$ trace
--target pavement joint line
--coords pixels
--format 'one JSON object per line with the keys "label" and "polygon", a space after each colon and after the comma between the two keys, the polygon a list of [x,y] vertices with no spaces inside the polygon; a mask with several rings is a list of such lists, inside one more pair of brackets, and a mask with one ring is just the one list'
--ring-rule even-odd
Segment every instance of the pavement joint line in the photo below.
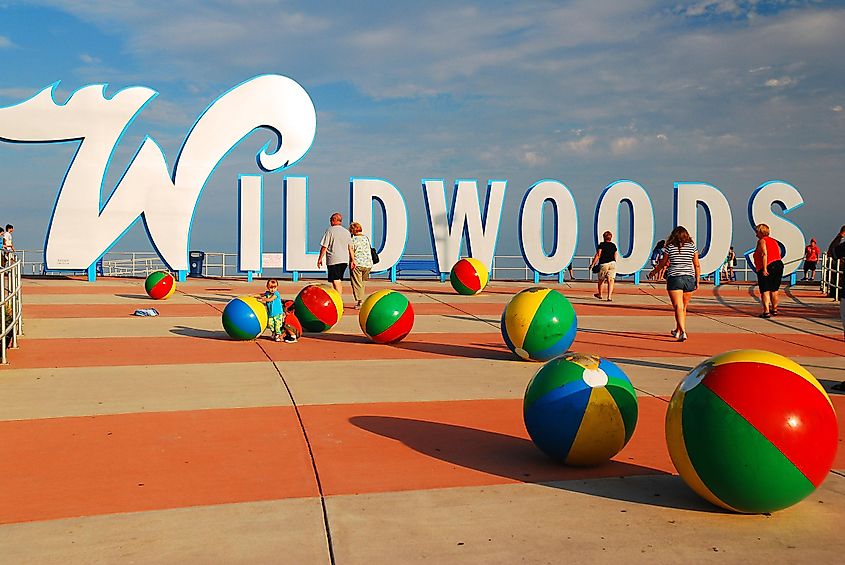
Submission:
{"label": "pavement joint line", "polygon": [[[779,342],[785,342],[800,347],[804,347],[834,356],[839,356],[835,353],[812,345],[801,344],[791,341],[785,337],[781,337],[789,334],[777,334],[777,336],[767,333],[750,329],[744,328],[735,324],[728,322],[723,319],[704,313],[692,312],[691,315],[701,317],[721,324],[736,330],[741,333],[744,332],[755,334]],[[651,296],[660,303],[672,307],[669,302],[655,294],[651,294],[640,288],[640,292],[647,296]],[[838,342],[838,340],[832,337],[812,332],[803,332],[814,336],[833,340]],[[780,322],[774,321],[777,324],[790,329],[795,329]],[[721,301],[718,295],[718,289],[716,289],[717,300]]]}
{"label": "pavement joint line", "polygon": [[[331,565],[336,565],[333,543],[327,510],[324,491],[320,477],[313,450],[300,410],[292,391],[277,363],[272,359],[270,355],[264,347],[264,345],[256,340],[254,342],[274,368],[278,375],[290,399],[304,440],[306,445],[319,494],[322,514],[329,558]],[[222,314],[222,310],[216,305],[202,299],[201,297],[180,291],[183,294],[210,306]]]}
{"label": "pavement joint line", "polygon": [[454,304],[451,304],[427,293],[422,290],[414,288],[404,283],[398,282],[399,285],[411,291],[427,297],[439,303],[452,308],[483,323],[495,328],[500,329],[499,325],[496,324],[481,318],[477,315],[465,311]]}

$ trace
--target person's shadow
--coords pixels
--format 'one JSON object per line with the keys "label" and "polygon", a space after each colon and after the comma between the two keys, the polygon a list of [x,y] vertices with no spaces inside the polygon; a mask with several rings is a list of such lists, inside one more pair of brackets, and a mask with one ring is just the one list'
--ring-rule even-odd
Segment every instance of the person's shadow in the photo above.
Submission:
{"label": "person's shadow", "polygon": [[[353,425],[369,432],[399,441],[417,452],[459,466],[521,482],[542,484],[546,486],[618,500],[671,508],[717,513],[723,511],[701,499],[686,486],[680,477],[671,475],[659,469],[613,460],[593,468],[570,467],[552,460],[541,452],[528,439],[450,424],[413,419],[383,416],[356,416],[349,419]],[[640,475],[645,480],[615,481],[594,480],[604,478],[622,478]]]}

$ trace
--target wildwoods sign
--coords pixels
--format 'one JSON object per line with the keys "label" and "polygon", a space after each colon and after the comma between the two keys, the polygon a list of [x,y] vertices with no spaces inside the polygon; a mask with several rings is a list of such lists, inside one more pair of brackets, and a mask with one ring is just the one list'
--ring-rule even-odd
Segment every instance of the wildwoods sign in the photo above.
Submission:
{"label": "wildwoods sign", "polygon": [[[94,265],[138,220],[143,220],[153,246],[164,262],[183,277],[188,268],[188,252],[194,212],[206,182],[223,158],[255,129],[265,129],[277,134],[276,144],[267,143],[256,156],[262,172],[284,171],[302,159],[311,147],[316,133],[316,111],[308,94],[297,82],[280,75],[261,75],[245,81],[221,95],[202,114],[186,136],[171,172],[160,145],[146,136],[108,200],[102,203],[101,194],[111,159],[124,133],[158,92],[145,87],[126,88],[106,99],[106,85],[90,85],[75,91],[63,105],[54,100],[55,83],[17,105],[0,108],[0,141],[28,143],[74,142],[78,147],[59,190],[45,242],[45,266],[52,270],[94,270]],[[495,251],[508,181],[488,181],[483,212],[476,180],[457,180],[449,203],[444,179],[421,179],[433,251],[441,272],[448,272],[459,257],[464,237],[470,255],[490,266]],[[574,255],[579,234],[575,200],[567,187],[558,180],[540,180],[527,189],[519,207],[519,244],[527,266],[542,274],[555,274],[567,268]],[[674,224],[686,226],[700,240],[702,272],[718,271],[731,245],[733,220],[729,202],[717,187],[699,181],[674,183]],[[630,210],[631,239],[630,252],[619,261],[617,271],[625,275],[636,272],[648,263],[655,238],[655,220],[650,198],[640,183],[621,179],[608,185],[598,198],[592,234],[596,242],[606,229],[618,234],[620,210]],[[351,178],[349,214],[371,235],[376,202],[384,219],[377,271],[391,268],[402,258],[408,239],[408,208],[400,191],[386,179]],[[805,238],[800,228],[783,217],[804,203],[798,189],[781,180],[763,183],[749,196],[748,217],[750,224],[767,223],[784,248],[788,272],[796,269],[803,252]],[[307,176],[284,176],[284,267],[286,271],[317,271],[315,253],[307,251]],[[245,272],[261,271],[264,174],[240,174],[239,179],[239,268]],[[544,209],[549,203],[554,218],[552,251],[544,248]],[[698,226],[698,209],[705,210],[706,225]],[[781,216],[772,211],[773,203],[781,208]]]}

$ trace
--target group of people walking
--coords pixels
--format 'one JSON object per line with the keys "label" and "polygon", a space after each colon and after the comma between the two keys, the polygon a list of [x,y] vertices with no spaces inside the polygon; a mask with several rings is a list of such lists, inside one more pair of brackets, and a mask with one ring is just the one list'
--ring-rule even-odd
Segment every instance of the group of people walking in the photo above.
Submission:
{"label": "group of people walking", "polygon": [[330,216],[330,226],[324,234],[320,243],[321,247],[317,261],[317,267],[322,268],[325,260],[328,281],[332,284],[335,290],[342,296],[342,284],[347,268],[349,269],[352,288],[356,308],[360,308],[365,295],[365,286],[374,264],[374,249],[369,238],[363,232],[361,224],[357,222],[351,222],[348,228],[342,227],[343,217],[338,211]]}
{"label": "group of people walking", "polygon": [[[698,250],[687,229],[682,226],[676,226],[667,239],[658,243],[659,248],[652,256],[652,268],[647,277],[652,280],[665,279],[667,292],[674,311],[675,326],[669,333],[679,341],[686,341],[688,337],[686,327],[687,309],[693,293],[698,289],[701,278],[701,269]],[[784,271],[780,243],[770,236],[770,227],[765,224],[758,224],[754,229],[758,241],[753,254],[754,266],[761,298],[761,318],[769,318],[779,315],[779,299],[778,294]],[[598,275],[596,298],[603,299],[602,287],[607,284],[607,301],[612,299],[618,249],[612,241],[613,234],[606,230],[589,267]],[[732,268],[735,257],[732,246],[725,263]],[[841,237],[845,240],[845,225]],[[815,246],[815,239],[810,243]],[[813,272],[815,265],[811,264]]]}

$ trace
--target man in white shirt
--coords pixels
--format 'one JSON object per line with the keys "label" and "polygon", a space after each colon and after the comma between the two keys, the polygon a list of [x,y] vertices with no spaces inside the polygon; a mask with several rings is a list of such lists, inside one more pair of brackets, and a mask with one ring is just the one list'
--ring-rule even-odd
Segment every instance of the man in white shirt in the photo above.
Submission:
{"label": "man in white shirt", "polygon": [[11,224],[7,224],[3,233],[2,231],[2,253],[3,265],[8,264],[13,257],[14,249],[12,238],[12,233],[15,229]]}
{"label": "man in white shirt", "polygon": [[342,280],[348,265],[354,263],[351,250],[351,236],[349,231],[342,226],[342,216],[338,211],[330,216],[330,226],[326,231],[321,241],[321,247],[316,266],[321,269],[325,258],[329,281],[342,297]]}

